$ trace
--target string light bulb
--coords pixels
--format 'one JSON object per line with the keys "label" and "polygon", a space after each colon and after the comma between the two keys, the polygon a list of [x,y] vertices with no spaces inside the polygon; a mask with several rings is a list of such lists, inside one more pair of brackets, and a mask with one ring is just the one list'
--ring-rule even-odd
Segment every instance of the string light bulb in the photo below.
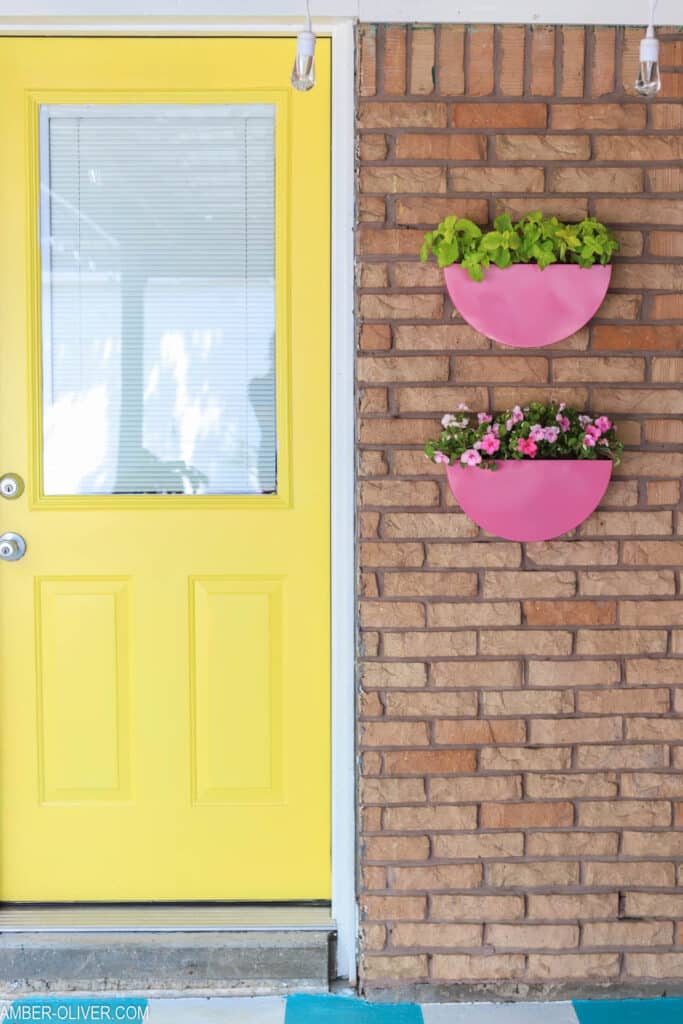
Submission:
{"label": "string light bulb", "polygon": [[315,84],[315,51],[316,37],[312,29],[310,6],[310,0],[306,0],[306,28],[297,34],[297,48],[291,78],[292,87],[299,91],[309,91]]}
{"label": "string light bulb", "polygon": [[635,89],[638,94],[646,98],[654,96],[660,91],[661,83],[659,64],[659,41],[655,35],[654,22],[654,12],[657,0],[650,0],[649,7],[649,19],[645,37],[640,40],[640,60],[638,73],[635,84]]}

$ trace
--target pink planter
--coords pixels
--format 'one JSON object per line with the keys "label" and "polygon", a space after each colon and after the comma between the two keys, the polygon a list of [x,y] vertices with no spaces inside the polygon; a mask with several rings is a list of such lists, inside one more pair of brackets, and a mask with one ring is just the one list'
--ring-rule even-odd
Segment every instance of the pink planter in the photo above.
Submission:
{"label": "pink planter", "polygon": [[502,270],[494,266],[485,270],[483,282],[473,281],[465,269],[455,264],[444,269],[446,285],[453,304],[464,319],[485,336],[508,346],[523,348],[540,347],[555,343],[572,335],[592,318],[604,300],[611,277],[611,266],[596,265],[590,268],[582,268],[577,265],[552,265],[541,271],[536,264],[517,264]]}
{"label": "pink planter", "polygon": [[447,466],[449,485],[456,500],[468,517],[489,533],[505,539],[519,541],[541,541],[560,536],[584,521],[598,506],[608,486],[613,466],[611,459],[598,460],[500,461],[495,472],[477,467]]}

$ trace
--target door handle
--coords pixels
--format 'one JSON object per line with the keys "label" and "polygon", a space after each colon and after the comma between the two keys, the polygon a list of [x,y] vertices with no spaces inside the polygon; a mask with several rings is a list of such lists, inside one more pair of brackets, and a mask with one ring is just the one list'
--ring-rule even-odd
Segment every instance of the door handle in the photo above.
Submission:
{"label": "door handle", "polygon": [[7,561],[15,561],[21,559],[26,551],[26,543],[24,539],[21,535],[11,532],[5,532],[0,537],[0,559]]}

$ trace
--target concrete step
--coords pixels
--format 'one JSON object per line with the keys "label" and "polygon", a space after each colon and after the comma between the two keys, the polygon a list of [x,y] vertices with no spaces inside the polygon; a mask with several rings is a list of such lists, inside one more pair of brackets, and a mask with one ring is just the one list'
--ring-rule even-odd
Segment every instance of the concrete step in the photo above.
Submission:
{"label": "concrete step", "polygon": [[117,992],[268,995],[279,995],[291,992],[328,992],[333,931],[331,929],[257,929],[221,931],[187,931],[7,932],[0,935],[0,996],[7,998],[26,994]]}

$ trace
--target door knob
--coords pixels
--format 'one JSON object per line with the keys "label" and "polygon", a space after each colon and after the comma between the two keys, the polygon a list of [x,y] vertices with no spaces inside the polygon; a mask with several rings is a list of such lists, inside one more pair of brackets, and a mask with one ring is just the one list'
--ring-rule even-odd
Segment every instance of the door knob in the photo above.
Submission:
{"label": "door knob", "polygon": [[26,543],[24,539],[21,535],[11,532],[5,532],[0,537],[0,559],[7,561],[15,561],[21,559],[25,553],[26,549]]}
{"label": "door knob", "polygon": [[20,497],[24,489],[24,484],[22,480],[17,474],[11,473],[6,473],[0,479],[0,495],[6,499],[11,500]]}

